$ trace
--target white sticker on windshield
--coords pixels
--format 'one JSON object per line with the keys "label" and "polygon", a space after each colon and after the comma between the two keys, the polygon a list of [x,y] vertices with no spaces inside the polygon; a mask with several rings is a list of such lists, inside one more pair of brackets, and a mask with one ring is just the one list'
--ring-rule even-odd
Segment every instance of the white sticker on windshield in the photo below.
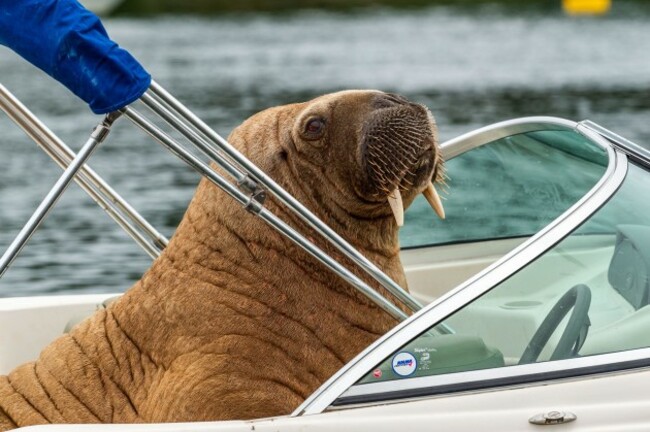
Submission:
{"label": "white sticker on windshield", "polygon": [[394,356],[392,360],[392,368],[394,373],[400,376],[405,377],[410,375],[414,373],[417,368],[417,360],[411,353],[407,352],[401,352]]}

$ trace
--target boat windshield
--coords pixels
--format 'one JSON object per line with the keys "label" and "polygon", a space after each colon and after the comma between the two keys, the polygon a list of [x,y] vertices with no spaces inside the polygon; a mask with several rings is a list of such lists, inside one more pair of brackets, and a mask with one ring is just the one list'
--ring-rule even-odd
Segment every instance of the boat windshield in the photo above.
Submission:
{"label": "boat windshield", "polygon": [[650,254],[650,201],[638,198],[647,195],[649,173],[640,166],[630,165],[625,182],[611,200],[570,235],[520,271],[443,320],[457,332],[452,335],[434,335],[431,329],[396,351],[360,382],[366,383],[557,360],[650,347]]}
{"label": "boat windshield", "polygon": [[405,214],[405,225],[400,231],[400,242],[404,249],[454,243],[532,236],[583,197],[603,175],[608,162],[607,152],[576,131],[549,125],[549,129],[515,134],[490,142],[466,152],[446,162],[447,186],[442,194],[447,217],[444,221],[431,217],[431,210],[423,197],[418,197]]}

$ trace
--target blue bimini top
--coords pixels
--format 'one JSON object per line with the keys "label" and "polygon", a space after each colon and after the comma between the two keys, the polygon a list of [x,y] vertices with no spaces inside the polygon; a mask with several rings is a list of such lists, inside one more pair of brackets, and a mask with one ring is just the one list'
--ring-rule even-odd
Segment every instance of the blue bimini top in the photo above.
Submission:
{"label": "blue bimini top", "polygon": [[5,45],[61,83],[86,102],[94,113],[103,114],[115,111],[137,100],[150,86],[151,76],[129,53],[110,39],[98,17],[83,7],[75,0],[0,0],[0,44]]}

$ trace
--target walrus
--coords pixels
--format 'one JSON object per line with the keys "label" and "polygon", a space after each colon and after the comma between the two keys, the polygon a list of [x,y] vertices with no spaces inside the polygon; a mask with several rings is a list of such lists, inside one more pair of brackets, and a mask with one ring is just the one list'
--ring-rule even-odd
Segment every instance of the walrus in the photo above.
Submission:
{"label": "walrus", "polygon": [[[343,365],[394,325],[397,321],[280,234],[272,230],[204,178],[200,184],[170,244],[143,277],[118,300],[88,318],[45,348],[37,359],[0,378],[0,430],[49,423],[99,423],[178,422],[258,418],[288,414]],[[443,211],[433,184],[441,181],[443,166],[437,142],[435,121],[427,108],[394,94],[358,90],[324,95],[308,102],[270,108],[249,118],[231,133],[229,140],[233,145],[403,287],[407,284],[399,258],[398,227],[403,218],[403,211],[419,193],[424,193],[441,215]],[[342,263],[349,264],[344,257],[274,199],[265,204]],[[384,289],[359,270],[358,275],[385,295]]]}

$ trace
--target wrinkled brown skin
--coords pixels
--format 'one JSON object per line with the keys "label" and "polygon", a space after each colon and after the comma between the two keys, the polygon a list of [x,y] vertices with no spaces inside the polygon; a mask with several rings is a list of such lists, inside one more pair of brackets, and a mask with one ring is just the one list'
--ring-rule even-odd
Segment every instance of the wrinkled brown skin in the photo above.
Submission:
{"label": "wrinkled brown skin", "polygon": [[[169,247],[136,284],[121,299],[98,312],[47,347],[35,362],[26,363],[0,379],[0,430],[45,423],[168,422],[255,418],[288,414],[345,363],[397,323],[336,276],[203,179]],[[397,228],[384,195],[372,190],[373,200],[358,194],[368,187],[368,172],[359,166],[364,157],[360,144],[369,118],[396,101],[377,91],[353,91],[327,95],[309,102],[268,109],[250,118],[232,133],[229,141],[404,287],[405,279],[398,255]],[[429,148],[412,186],[402,192],[407,206],[432,177],[436,146],[432,121],[426,138]],[[316,114],[326,120],[323,138],[310,141],[304,138],[305,123]],[[269,199],[266,206],[283,215],[289,216]],[[319,245],[341,259],[333,249],[317,239]],[[290,218],[301,229],[302,224]]]}

